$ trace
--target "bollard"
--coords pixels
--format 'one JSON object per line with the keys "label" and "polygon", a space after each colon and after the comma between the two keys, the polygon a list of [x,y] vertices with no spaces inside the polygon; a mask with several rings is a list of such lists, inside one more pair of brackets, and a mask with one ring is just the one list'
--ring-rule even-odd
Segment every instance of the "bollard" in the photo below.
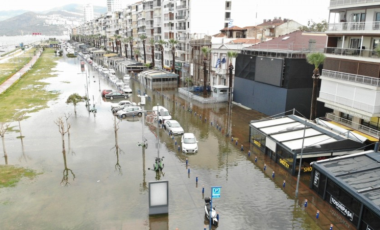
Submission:
{"label": "bollard", "polygon": [[204,186],[202,186],[202,194],[204,194]]}
{"label": "bollard", "polygon": [[248,154],[249,157],[251,155],[251,151],[249,149]]}
{"label": "bollard", "polygon": [[257,163],[257,156],[255,156],[255,163]]}
{"label": "bollard", "polygon": [[264,164],[264,171],[266,171],[266,164]]}
{"label": "bollard", "polygon": [[231,135],[231,142],[235,141],[234,140],[234,139]]}
{"label": "bollard", "polygon": [[305,199],[304,207],[307,208],[308,202],[308,201],[309,200]]}
{"label": "bollard", "polygon": [[207,122],[207,119],[205,117],[204,121]]}
{"label": "bollard", "polygon": [[175,147],[177,144],[177,140],[175,140]]}
{"label": "bollard", "polygon": [[172,135],[172,139],[174,140],[174,135]]}
{"label": "bollard", "polygon": [[223,128],[219,127],[219,131],[223,130],[221,129]]}
{"label": "bollard", "polygon": [[331,224],[329,230],[333,230],[333,224]]}
{"label": "bollard", "polygon": [[319,210],[317,210],[316,217],[316,219],[319,219]]}
{"label": "bollard", "polygon": [[241,149],[239,150],[243,151],[244,149],[243,145],[241,145]]}
{"label": "bollard", "polygon": [[202,117],[200,114],[199,116],[200,120]]}
{"label": "bollard", "polygon": [[196,183],[198,183],[198,175],[196,178]]}
{"label": "bollard", "polygon": [[213,126],[213,122],[209,123],[212,125],[210,126]]}
{"label": "bollard", "polygon": [[188,174],[190,174],[190,168],[188,168]]}
{"label": "bollard", "polygon": [[235,144],[237,147],[238,141],[237,139]]}
{"label": "bollard", "polygon": [[186,158],[186,167],[188,164],[188,158]]}
{"label": "bollard", "polygon": [[272,175],[273,180],[275,177],[275,172],[273,170]]}
{"label": "bollard", "polygon": [[284,189],[286,185],[285,179],[283,182],[283,185],[282,185]]}
{"label": "bollard", "polygon": [[181,149],[180,145],[179,147],[178,145],[178,151],[182,150]]}

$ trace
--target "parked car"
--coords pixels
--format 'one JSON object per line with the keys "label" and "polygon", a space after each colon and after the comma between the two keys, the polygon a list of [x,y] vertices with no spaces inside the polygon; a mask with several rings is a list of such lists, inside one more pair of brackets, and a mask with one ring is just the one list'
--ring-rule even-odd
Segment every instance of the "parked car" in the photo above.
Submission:
{"label": "parked car", "polygon": [[128,106],[134,106],[137,104],[135,103],[127,100],[123,100],[118,103],[112,103],[111,106],[111,111],[114,113],[122,109],[123,109]]}
{"label": "parked car", "polygon": [[110,89],[105,89],[107,90],[103,90],[102,93],[102,97],[106,96],[105,95],[110,93],[114,91]]}
{"label": "parked car", "polygon": [[161,106],[154,106],[152,109],[152,110],[156,117],[158,114],[159,123],[163,123],[166,120],[170,120],[172,118],[169,112],[165,107]]}
{"label": "parked car", "polygon": [[123,79],[125,82],[129,82],[130,81],[130,77],[127,73],[126,75],[124,75]]}
{"label": "parked car", "polygon": [[128,116],[141,116],[143,111],[140,106],[128,106],[123,109],[118,111],[116,114],[119,118],[124,118]]}
{"label": "parked car", "polygon": [[184,131],[182,127],[181,126],[178,121],[174,120],[165,120],[164,125],[163,123],[163,128],[169,132],[170,134],[170,132],[174,135],[180,135],[184,133]]}
{"label": "parked car", "polygon": [[118,79],[115,81],[116,86],[121,87],[124,85],[124,82]]}
{"label": "parked car", "polygon": [[115,75],[116,75],[116,73],[114,69],[109,69],[110,74]]}
{"label": "parked car", "polygon": [[181,139],[182,151],[182,152],[187,153],[197,153],[198,151],[198,142],[195,137],[193,133],[184,133]]}
{"label": "parked car", "polygon": [[122,91],[127,94],[128,94],[132,93],[132,89],[128,86],[126,86],[124,85],[121,90]]}
{"label": "parked car", "polygon": [[105,95],[105,98],[108,99],[112,100],[118,98],[123,98],[127,99],[129,96],[130,95],[119,92],[114,91],[112,92],[111,92]]}

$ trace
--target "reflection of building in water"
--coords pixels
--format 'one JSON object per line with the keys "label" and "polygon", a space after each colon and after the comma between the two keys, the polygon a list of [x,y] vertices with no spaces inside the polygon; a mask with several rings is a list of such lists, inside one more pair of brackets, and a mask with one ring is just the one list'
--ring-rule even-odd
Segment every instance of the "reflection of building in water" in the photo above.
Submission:
{"label": "reflection of building in water", "polygon": [[169,230],[169,222],[168,215],[150,215],[149,218],[149,229],[152,230]]}

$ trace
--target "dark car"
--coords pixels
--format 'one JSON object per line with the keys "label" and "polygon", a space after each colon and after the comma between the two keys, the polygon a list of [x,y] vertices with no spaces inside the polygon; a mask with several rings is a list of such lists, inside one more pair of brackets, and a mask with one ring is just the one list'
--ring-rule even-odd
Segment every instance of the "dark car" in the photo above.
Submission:
{"label": "dark car", "polygon": [[114,91],[113,90],[107,89],[105,90],[103,90],[102,93],[102,97],[106,96],[105,95],[110,93]]}
{"label": "dark car", "polygon": [[119,98],[123,98],[127,99],[129,97],[128,94],[126,94],[118,92],[111,92],[105,95],[106,100],[107,99],[114,100],[112,99]]}

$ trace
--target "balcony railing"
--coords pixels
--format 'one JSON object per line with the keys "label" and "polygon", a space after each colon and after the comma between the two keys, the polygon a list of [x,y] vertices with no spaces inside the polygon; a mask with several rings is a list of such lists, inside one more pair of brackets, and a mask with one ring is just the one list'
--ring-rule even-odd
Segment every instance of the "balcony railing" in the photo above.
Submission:
{"label": "balcony railing", "polygon": [[373,86],[380,87],[380,79],[378,78],[371,77],[353,74],[351,74],[335,71],[324,69],[322,72],[322,76],[325,77],[341,80],[346,81],[363,84]]}
{"label": "balcony railing", "polygon": [[165,12],[171,11],[174,11],[174,7],[167,7],[165,8],[164,9]]}
{"label": "balcony railing", "polygon": [[331,54],[348,56],[367,57],[373,58],[377,58],[379,57],[376,51],[375,50],[371,50],[356,48],[357,49],[350,48],[346,48],[330,47],[326,47],[323,51],[327,54]]}
{"label": "balcony railing", "polygon": [[178,37],[177,40],[182,41],[186,41],[186,37]]}
{"label": "balcony railing", "polygon": [[141,33],[145,33],[145,29],[140,29],[136,32]]}
{"label": "balcony railing", "polygon": [[187,7],[185,4],[183,5],[179,5],[175,8],[179,9],[177,10],[182,9],[186,9]]}
{"label": "balcony railing", "polygon": [[179,30],[186,30],[186,27],[184,26],[177,26],[176,29]]}
{"label": "balcony railing", "polygon": [[185,57],[181,56],[180,57],[176,56],[175,59],[179,61],[185,61]]}
{"label": "balcony railing", "polygon": [[364,103],[349,99],[349,98],[339,96],[329,93],[320,91],[320,93],[319,98],[322,99],[346,106],[351,108],[374,114],[380,113],[380,106],[374,105],[372,105]]}
{"label": "balcony railing", "polygon": [[170,21],[174,20],[174,17],[166,17],[165,16],[164,21]]}
{"label": "balcony railing", "polygon": [[153,28],[153,24],[148,23],[145,25],[145,29],[152,29]]}
{"label": "balcony railing", "polygon": [[176,49],[180,51],[185,51],[186,50],[185,47],[177,46]]}
{"label": "balcony railing", "polygon": [[374,21],[372,22],[350,22],[330,23],[328,26],[327,32],[328,31],[365,31],[380,30],[380,21]]}
{"label": "balcony railing", "polygon": [[173,30],[175,28],[170,26],[165,26],[164,29],[167,30]]}
{"label": "balcony railing", "polygon": [[339,123],[367,134],[378,138],[380,135],[380,131],[376,130],[364,125],[357,123],[351,121],[340,117],[335,115],[331,113],[327,113],[326,116],[328,119]]}
{"label": "balcony railing", "polygon": [[154,28],[154,33],[157,34],[161,33],[161,28],[156,28],[155,30]]}
{"label": "balcony railing", "polygon": [[159,7],[161,7],[161,2],[154,2],[153,5],[154,8]]}
{"label": "balcony railing", "polygon": [[178,20],[186,19],[186,15],[177,15],[176,18]]}
{"label": "balcony railing", "polygon": [[161,22],[159,22],[155,21],[153,26],[156,27],[161,27]]}
{"label": "balcony railing", "polygon": [[380,1],[380,0],[330,0],[330,7],[346,5],[360,4],[367,3],[379,3]]}

